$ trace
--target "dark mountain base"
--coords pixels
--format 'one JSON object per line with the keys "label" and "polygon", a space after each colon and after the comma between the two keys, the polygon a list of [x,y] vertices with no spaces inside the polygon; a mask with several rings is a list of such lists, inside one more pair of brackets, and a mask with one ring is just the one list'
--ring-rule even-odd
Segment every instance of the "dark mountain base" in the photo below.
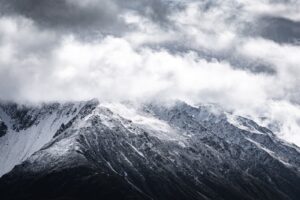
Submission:
{"label": "dark mountain base", "polygon": [[83,167],[79,167],[77,168],[69,169],[58,172],[45,175],[28,174],[18,177],[11,175],[4,177],[0,184],[0,189],[1,199],[10,200],[81,200],[118,199],[128,199],[132,200],[143,199],[149,199],[144,195],[136,191],[121,179],[119,177],[103,174],[99,174],[91,169]]}
{"label": "dark mountain base", "polygon": [[[82,166],[74,168],[67,169],[49,174],[18,173],[18,168],[14,172],[8,174],[1,178],[0,185],[0,189],[1,199],[6,200],[98,200],[102,199],[113,200],[143,200],[156,199],[165,200],[169,199],[176,200],[205,200],[209,199],[216,200],[234,200],[267,199],[273,200],[294,199],[296,200],[298,195],[293,190],[294,194],[286,197],[277,192],[273,192],[271,188],[266,187],[264,184],[260,185],[251,181],[247,182],[241,179],[236,181],[240,183],[240,187],[248,190],[248,194],[244,194],[240,191],[235,189],[229,185],[218,184],[218,181],[208,180],[204,176],[202,182],[206,185],[195,185],[189,184],[189,180],[185,180],[184,177],[180,177],[183,182],[178,182],[175,177],[170,177],[162,175],[160,176],[148,174],[147,180],[136,187],[135,185],[131,185],[126,178],[116,174],[99,173],[94,169]],[[172,179],[174,179],[174,183],[171,183]],[[248,195],[252,193],[252,196]]]}

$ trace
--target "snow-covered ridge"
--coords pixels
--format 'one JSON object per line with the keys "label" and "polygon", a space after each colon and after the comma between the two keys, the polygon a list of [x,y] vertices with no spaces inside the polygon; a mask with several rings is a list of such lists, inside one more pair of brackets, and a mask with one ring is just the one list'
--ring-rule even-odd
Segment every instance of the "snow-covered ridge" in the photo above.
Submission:
{"label": "snow-covered ridge", "polygon": [[[0,138],[0,176],[8,172],[16,165],[24,161],[36,152],[42,148],[55,156],[60,156],[70,151],[80,149],[76,142],[79,137],[81,130],[88,127],[101,126],[114,131],[123,130],[135,135],[140,135],[146,132],[151,136],[163,141],[172,141],[184,148],[190,146],[190,140],[196,136],[202,138],[211,137],[211,133],[217,137],[224,138],[231,143],[239,145],[241,141],[245,142],[250,141],[249,145],[258,143],[265,148],[260,148],[267,153],[272,152],[273,158],[280,158],[280,162],[300,165],[300,159],[293,159],[300,150],[296,147],[292,145],[288,146],[274,137],[268,129],[258,126],[254,121],[225,112],[219,107],[211,105],[201,105],[196,107],[190,106],[182,102],[178,102],[171,106],[156,104],[134,105],[130,103],[100,103],[96,100],[86,102],[82,102],[61,104],[56,103],[37,107],[29,107],[4,104],[0,105],[0,117],[3,122],[8,128],[5,135]],[[143,155],[136,147],[129,143],[129,147]],[[63,133],[70,128],[74,131],[65,135]],[[293,156],[291,158],[283,156],[288,152]],[[34,160],[39,159],[39,154],[33,156]],[[95,133],[94,137],[97,138],[99,133]],[[78,136],[73,134],[78,132]]]}
{"label": "snow-covered ridge", "polygon": [[[150,133],[163,140],[179,140],[177,141],[184,139],[184,135],[183,134],[178,132],[175,128],[170,126],[167,122],[159,119],[149,113],[145,112],[138,107],[130,104],[112,103],[102,103],[98,106],[101,107],[106,108],[113,112],[114,113],[113,117],[118,117],[118,116],[124,119],[128,120],[137,126],[142,128]],[[128,124],[124,123],[122,124],[126,127],[128,127]]]}
{"label": "snow-covered ridge", "polygon": [[32,107],[18,106],[14,104],[0,104],[0,117],[4,123],[8,128],[5,134],[0,139],[0,176],[11,170],[15,165],[19,164],[26,159],[52,139],[54,135],[61,126],[71,120],[79,111],[85,103],[62,104],[57,104],[45,105],[37,107]]}
{"label": "snow-covered ridge", "polygon": [[[8,105],[0,105],[0,117],[8,129],[4,136],[0,137],[0,165],[2,175],[6,173],[0,180],[0,191],[6,191],[8,180],[15,181],[12,187],[20,183],[18,178],[24,176],[34,182],[36,176],[40,177],[39,182],[43,183],[45,175],[51,177],[57,173],[66,173],[73,169],[79,171],[67,177],[72,181],[74,176],[89,186],[86,177],[78,177],[78,173],[83,173],[82,168],[91,170],[90,178],[95,179],[104,184],[109,183],[111,179],[106,177],[114,177],[120,180],[116,184],[122,183],[137,192],[153,199],[175,199],[173,195],[183,195],[178,199],[202,199],[203,195],[210,198],[205,199],[222,199],[228,192],[239,199],[256,199],[252,192],[257,193],[268,194],[272,200],[279,195],[279,199],[296,196],[300,191],[296,185],[300,184],[300,148],[279,140],[269,129],[260,126],[253,121],[224,111],[219,107],[211,105],[191,106],[183,102],[176,102],[171,104],[157,103],[137,104],[127,103],[108,103],[92,101],[64,104],[54,104],[37,107],[12,107]],[[65,180],[57,179],[50,179],[55,181],[51,185],[61,184],[65,185]],[[292,188],[292,192],[286,190],[284,185],[287,181]],[[159,185],[151,183],[163,183],[167,188],[162,191]],[[181,189],[174,190],[174,183]],[[163,196],[157,198],[158,190]],[[29,180],[24,178],[24,185]],[[248,190],[240,185],[247,185]],[[214,189],[222,186],[222,190]]]}

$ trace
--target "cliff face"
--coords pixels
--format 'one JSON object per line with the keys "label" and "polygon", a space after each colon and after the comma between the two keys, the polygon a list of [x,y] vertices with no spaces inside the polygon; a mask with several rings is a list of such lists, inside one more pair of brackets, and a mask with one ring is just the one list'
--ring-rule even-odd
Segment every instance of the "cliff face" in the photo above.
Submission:
{"label": "cliff face", "polygon": [[4,136],[5,135],[7,131],[7,127],[4,122],[0,119],[0,137]]}
{"label": "cliff face", "polygon": [[298,147],[291,145],[280,140],[268,129],[260,126],[252,120],[230,114],[215,106],[202,106],[196,107],[180,102],[169,105],[155,103],[136,106],[129,104],[113,104],[101,103],[94,100],[87,102],[45,105],[38,107],[26,107],[5,104],[1,106],[1,119],[7,127],[6,134],[0,138],[0,165],[3,176],[0,180],[0,194],[6,199],[189,199],[263,199],[298,199],[300,195],[300,151]]}

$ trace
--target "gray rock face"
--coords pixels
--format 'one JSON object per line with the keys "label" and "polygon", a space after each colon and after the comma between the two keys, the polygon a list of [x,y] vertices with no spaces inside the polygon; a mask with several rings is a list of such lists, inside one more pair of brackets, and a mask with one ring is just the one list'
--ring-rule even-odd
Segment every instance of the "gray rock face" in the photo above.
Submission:
{"label": "gray rock face", "polygon": [[[128,104],[114,104],[100,103],[96,100],[82,103],[77,112],[57,129],[50,140],[11,171],[0,179],[0,194],[7,199],[181,199],[259,199],[263,200],[270,199],[300,199],[300,151],[298,147],[291,145],[280,140],[268,129],[260,126],[252,120],[230,114],[215,106],[204,106],[194,107],[182,102],[177,102],[171,106],[157,103],[136,106]],[[38,117],[37,121],[41,123],[42,119]]]}
{"label": "gray rock face", "polygon": [[4,136],[5,135],[7,131],[7,127],[4,122],[0,119],[0,137]]}

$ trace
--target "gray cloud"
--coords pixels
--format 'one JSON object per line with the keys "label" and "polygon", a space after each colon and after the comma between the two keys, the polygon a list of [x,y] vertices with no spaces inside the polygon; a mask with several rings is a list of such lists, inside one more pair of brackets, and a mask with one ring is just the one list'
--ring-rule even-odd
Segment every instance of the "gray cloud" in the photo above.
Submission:
{"label": "gray cloud", "polygon": [[50,28],[62,30],[73,31],[77,33],[83,33],[89,31],[116,32],[125,26],[119,21],[117,13],[119,12],[117,5],[112,1],[81,1],[59,0],[25,0],[23,1],[13,0],[10,1],[3,1],[7,5],[5,8],[6,13],[24,16],[31,19],[35,22],[40,26],[44,28]]}
{"label": "gray cloud", "polygon": [[299,44],[300,40],[300,22],[291,20],[286,18],[280,17],[264,16],[262,16],[257,19],[251,24],[249,24],[249,26],[247,30],[245,30],[245,34],[252,34],[252,36],[258,36],[275,41],[276,42],[280,43]]}
{"label": "gray cloud", "polygon": [[60,31],[69,31],[82,37],[90,39],[92,37],[110,34],[119,36],[128,31],[132,30],[133,27],[128,27],[120,17],[125,11],[133,11],[145,16],[158,23],[167,25],[167,16],[171,11],[170,4],[166,3],[169,1],[153,0],[139,0],[141,1],[129,0],[126,1],[122,0],[89,0],[85,1],[73,0],[21,0],[23,1],[15,0],[1,0],[2,9],[0,9],[4,14],[13,15],[20,15],[32,20],[42,28],[53,29]]}

